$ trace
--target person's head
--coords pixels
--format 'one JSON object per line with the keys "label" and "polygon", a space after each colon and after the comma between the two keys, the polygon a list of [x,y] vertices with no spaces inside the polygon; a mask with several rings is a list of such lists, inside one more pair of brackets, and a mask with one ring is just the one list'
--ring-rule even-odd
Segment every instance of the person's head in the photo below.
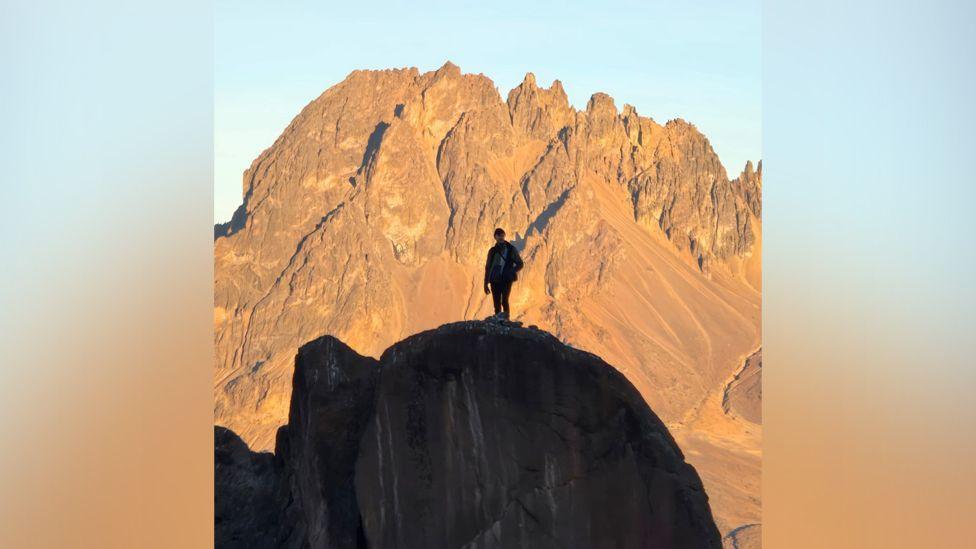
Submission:
{"label": "person's head", "polygon": [[501,242],[505,240],[505,235],[506,237],[505,231],[501,228],[496,228],[494,232],[494,237],[496,241],[497,242]]}

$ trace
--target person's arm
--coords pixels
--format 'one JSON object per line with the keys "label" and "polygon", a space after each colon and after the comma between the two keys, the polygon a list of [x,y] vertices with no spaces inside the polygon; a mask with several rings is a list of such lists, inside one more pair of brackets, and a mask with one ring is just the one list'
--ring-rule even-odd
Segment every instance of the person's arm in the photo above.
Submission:
{"label": "person's arm", "polygon": [[523,267],[523,261],[516,247],[512,244],[511,248],[514,253],[514,257],[515,273],[519,272]]}
{"label": "person's arm", "polygon": [[491,266],[494,247],[489,249],[487,256],[484,273],[484,288],[487,294],[488,292],[488,287],[490,270]]}

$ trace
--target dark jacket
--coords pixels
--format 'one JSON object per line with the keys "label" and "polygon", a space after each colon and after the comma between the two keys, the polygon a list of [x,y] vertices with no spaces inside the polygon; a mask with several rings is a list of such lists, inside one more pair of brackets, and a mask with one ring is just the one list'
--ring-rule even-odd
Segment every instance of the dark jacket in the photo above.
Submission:
{"label": "dark jacket", "polygon": [[490,282],[494,283],[511,282],[517,280],[517,272],[523,268],[523,262],[515,246],[506,241],[504,241],[495,245],[489,249],[485,266],[485,274],[484,283],[487,284]]}

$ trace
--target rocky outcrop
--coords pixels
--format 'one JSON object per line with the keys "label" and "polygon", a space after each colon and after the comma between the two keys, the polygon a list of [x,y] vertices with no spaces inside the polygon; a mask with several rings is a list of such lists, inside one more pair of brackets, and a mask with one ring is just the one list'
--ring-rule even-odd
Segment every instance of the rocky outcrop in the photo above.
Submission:
{"label": "rocky outcrop", "polygon": [[[359,355],[331,336],[304,345],[296,358],[289,423],[279,431],[273,468],[267,467],[268,455],[248,455],[235,443],[233,467],[218,459],[216,493],[219,516],[217,547],[481,547],[675,547],[722,547],[700,479],[683,456],[666,428],[625,378],[595,355],[571,348],[546,332],[479,322],[460,322],[409,337],[386,350],[379,361]],[[218,428],[218,456],[227,454],[229,433]],[[239,504],[249,487],[253,487],[262,504]],[[268,517],[278,517],[277,525],[269,525]]]}
{"label": "rocky outcrop", "polygon": [[745,203],[749,206],[750,210],[757,219],[761,219],[762,203],[761,191],[762,179],[762,161],[759,161],[758,167],[754,169],[752,162],[748,161],[741,175],[732,182],[734,187],[737,191]]}
{"label": "rocky outcrop", "polygon": [[745,420],[758,425],[762,425],[762,350],[760,349],[747,358],[741,369],[726,389],[723,400],[723,407],[726,413],[730,413]]}
{"label": "rocky outcrop", "polygon": [[225,548],[264,548],[277,547],[283,493],[272,453],[254,453],[236,434],[225,428],[217,426],[215,430],[215,502],[214,515],[215,539],[217,546]]}
{"label": "rocky outcrop", "polygon": [[507,99],[507,105],[511,120],[511,124],[516,134],[524,139],[537,139],[548,141],[558,134],[563,128],[573,125],[577,112],[570,106],[568,98],[559,80],[554,81],[548,89],[542,89],[537,85],[535,75],[529,72],[521,84],[509,92]]}
{"label": "rocky outcrop", "polygon": [[762,530],[760,524],[752,524],[737,528],[729,533],[723,539],[723,547],[726,549],[760,549],[762,546]]}

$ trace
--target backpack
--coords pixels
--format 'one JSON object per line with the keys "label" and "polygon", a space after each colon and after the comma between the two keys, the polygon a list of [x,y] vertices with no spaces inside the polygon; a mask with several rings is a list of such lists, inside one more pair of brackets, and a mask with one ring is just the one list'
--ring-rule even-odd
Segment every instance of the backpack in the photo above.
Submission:
{"label": "backpack", "polygon": [[517,273],[515,270],[515,264],[512,259],[517,251],[511,243],[507,242],[502,257],[503,262],[499,270],[497,265],[492,267],[491,280],[498,281],[513,282],[517,280]]}

